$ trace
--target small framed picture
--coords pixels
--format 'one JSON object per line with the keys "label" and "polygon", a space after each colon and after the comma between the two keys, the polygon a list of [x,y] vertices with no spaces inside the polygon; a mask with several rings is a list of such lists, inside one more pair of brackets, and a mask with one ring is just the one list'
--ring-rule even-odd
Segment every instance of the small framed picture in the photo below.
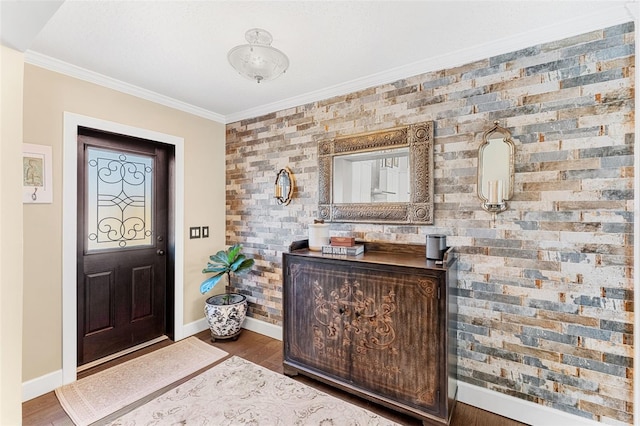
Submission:
{"label": "small framed picture", "polygon": [[23,144],[22,166],[23,184],[23,203],[52,203],[53,199],[52,170],[52,150],[51,146],[28,144]]}

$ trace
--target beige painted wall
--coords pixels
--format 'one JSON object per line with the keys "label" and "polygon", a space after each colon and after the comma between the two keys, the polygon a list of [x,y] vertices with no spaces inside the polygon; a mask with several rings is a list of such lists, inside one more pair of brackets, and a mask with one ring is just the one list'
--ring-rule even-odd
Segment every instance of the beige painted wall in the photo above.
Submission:
{"label": "beige painted wall", "polygon": [[185,235],[184,296],[184,324],[201,319],[205,296],[200,295],[198,288],[203,278],[201,271],[210,253],[225,247],[225,126],[219,123],[34,66],[26,64],[24,75],[24,142],[53,146],[53,163],[54,199],[52,204],[24,205],[24,248],[25,256],[24,281],[23,382],[62,369],[62,189],[63,115],[65,111],[184,138],[185,162],[185,234],[190,226],[210,226],[210,238],[191,240]]}
{"label": "beige painted wall", "polygon": [[0,309],[0,386],[0,425],[21,424],[22,415],[21,404],[21,391],[22,337],[21,333],[22,313],[22,264],[23,260],[22,239],[21,161],[22,143],[22,99],[24,58],[22,54],[4,46],[0,46],[1,79],[0,128]]}

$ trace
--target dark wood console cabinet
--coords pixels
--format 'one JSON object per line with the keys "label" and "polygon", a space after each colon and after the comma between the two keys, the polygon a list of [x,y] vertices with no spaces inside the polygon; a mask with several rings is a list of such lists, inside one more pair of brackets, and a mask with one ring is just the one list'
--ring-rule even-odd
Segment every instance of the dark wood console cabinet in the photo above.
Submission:
{"label": "dark wood console cabinet", "polygon": [[284,370],[287,375],[303,374],[420,419],[427,425],[449,424],[457,393],[455,331],[448,329],[456,310],[449,297],[449,285],[456,285],[456,257],[453,249],[449,249],[442,264],[426,259],[424,245],[365,243],[365,254],[353,257],[326,255],[308,250],[307,240],[292,243],[289,253],[283,253],[284,297]]}

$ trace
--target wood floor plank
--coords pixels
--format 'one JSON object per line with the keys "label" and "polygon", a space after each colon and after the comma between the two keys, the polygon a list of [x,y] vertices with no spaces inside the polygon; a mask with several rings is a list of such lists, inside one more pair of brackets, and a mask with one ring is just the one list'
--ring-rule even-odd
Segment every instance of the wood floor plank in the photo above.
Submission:
{"label": "wood floor plank", "polygon": [[479,413],[477,408],[466,405],[468,404],[457,403],[455,407],[450,426],[477,426],[476,422]]}
{"label": "wood floor plank", "polygon": [[44,395],[26,402],[22,404],[23,412],[23,425],[43,426],[46,425],[56,425],[73,424],[60,405],[53,391]]}
{"label": "wood floor plank", "polygon": [[[283,351],[282,342],[245,329],[237,340],[211,342],[209,330],[197,334],[196,337],[225,351],[232,355],[236,355],[276,372],[283,373]],[[53,391],[39,397],[23,403],[23,426],[69,426],[74,425],[59,403]],[[306,377],[299,375],[294,378],[303,383],[379,414],[405,426],[421,426],[422,422],[416,419],[363,399]],[[526,425],[462,403],[458,402],[455,408],[450,426],[526,426]],[[79,374],[79,378],[92,374],[173,343],[169,339],[90,369]]]}

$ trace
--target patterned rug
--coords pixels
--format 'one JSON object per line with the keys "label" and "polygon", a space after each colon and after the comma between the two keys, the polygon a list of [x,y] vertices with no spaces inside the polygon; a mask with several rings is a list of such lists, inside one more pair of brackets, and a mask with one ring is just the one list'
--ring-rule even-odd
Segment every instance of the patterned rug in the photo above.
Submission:
{"label": "patterned rug", "polygon": [[365,409],[358,407],[298,382],[290,378],[259,366],[234,355],[227,360],[115,420],[109,425],[116,426],[167,425],[243,425],[260,426],[319,425],[323,426],[336,425],[398,425]]}
{"label": "patterned rug", "polygon": [[190,337],[186,339],[97,373],[56,389],[55,393],[61,405],[76,425],[87,425],[93,423],[158,391],[163,390],[168,386],[204,368],[225,357],[229,354],[194,337]]}

